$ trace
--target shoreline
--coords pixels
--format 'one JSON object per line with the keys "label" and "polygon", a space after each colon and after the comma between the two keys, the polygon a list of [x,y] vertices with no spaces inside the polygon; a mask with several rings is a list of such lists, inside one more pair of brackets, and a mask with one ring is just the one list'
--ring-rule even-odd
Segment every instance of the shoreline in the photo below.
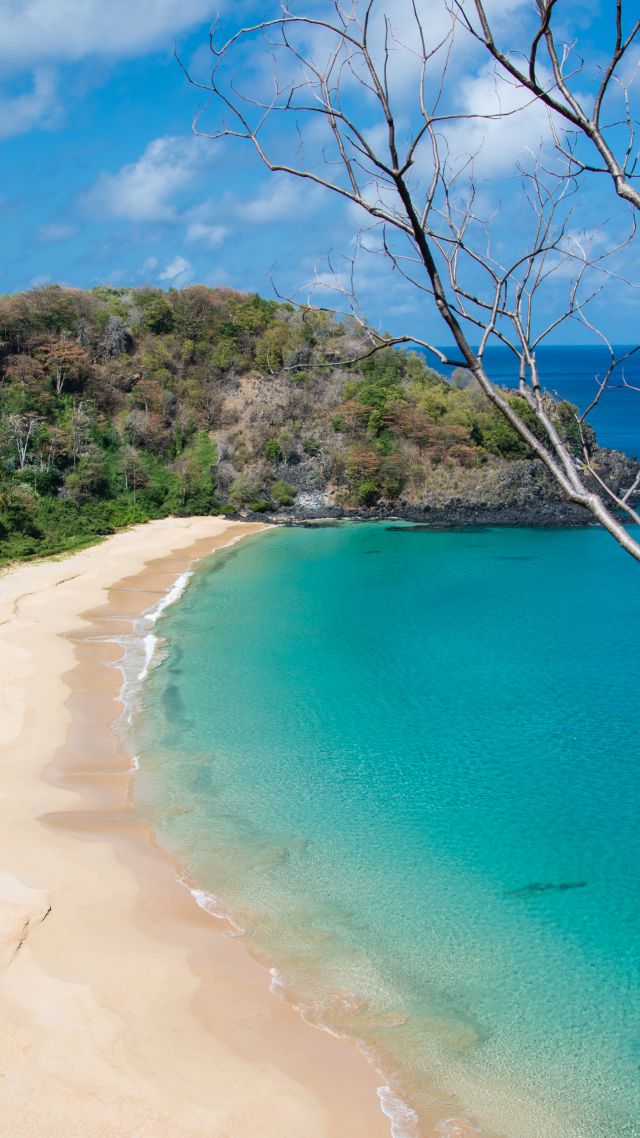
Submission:
{"label": "shoreline", "polygon": [[156,604],[194,560],[266,526],[210,518],[167,519],[138,526],[59,560],[19,565],[0,577],[0,634],[2,641],[3,712],[0,739],[4,759],[0,803],[3,862],[0,884],[1,1000],[5,1027],[0,1048],[4,1085],[0,1135],[56,1138],[125,1135],[243,1138],[388,1138],[391,1126],[379,1107],[379,1077],[354,1043],[314,1029],[269,990],[269,970],[254,960],[177,879],[174,864],[134,812],[129,792],[132,767],[113,726],[121,711],[120,649],[113,637],[131,630],[133,619]]}

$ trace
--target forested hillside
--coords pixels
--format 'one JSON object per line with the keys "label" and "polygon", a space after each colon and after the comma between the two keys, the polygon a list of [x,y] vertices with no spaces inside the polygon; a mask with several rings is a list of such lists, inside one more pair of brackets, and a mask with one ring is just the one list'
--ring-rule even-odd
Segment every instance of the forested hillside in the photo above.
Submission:
{"label": "forested hillside", "polygon": [[[179,291],[100,287],[87,292],[51,286],[0,299],[0,559],[65,550],[126,524],[169,514],[237,512],[317,514],[357,511],[406,512],[446,510],[447,504],[493,497],[495,507],[521,492],[530,495],[540,476],[516,435],[465,375],[452,384],[428,368],[420,355],[386,349],[358,363],[347,363],[366,349],[360,331],[327,315],[227,290],[195,286]],[[571,406],[559,403],[552,409],[558,426],[580,452]]]}

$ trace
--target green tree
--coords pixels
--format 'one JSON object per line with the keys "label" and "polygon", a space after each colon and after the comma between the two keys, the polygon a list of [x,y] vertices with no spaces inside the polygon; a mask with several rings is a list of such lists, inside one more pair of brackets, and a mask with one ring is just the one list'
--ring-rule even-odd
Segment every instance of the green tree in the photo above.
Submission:
{"label": "green tree", "polygon": [[216,479],[215,470],[217,459],[217,447],[206,431],[198,431],[194,437],[193,441],[185,455],[185,472],[184,476],[185,494],[185,502],[197,513],[208,513],[217,503],[215,492]]}
{"label": "green tree", "polygon": [[276,480],[271,485],[269,491],[271,498],[277,505],[282,507],[289,506],[294,502],[296,496],[296,492],[294,487],[282,480]]}

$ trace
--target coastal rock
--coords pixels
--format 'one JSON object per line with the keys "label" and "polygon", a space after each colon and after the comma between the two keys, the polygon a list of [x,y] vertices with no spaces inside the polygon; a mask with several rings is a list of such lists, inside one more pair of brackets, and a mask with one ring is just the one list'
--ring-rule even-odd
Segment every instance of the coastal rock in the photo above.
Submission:
{"label": "coastal rock", "polygon": [[[474,379],[437,374],[419,353],[384,349],[372,355],[359,325],[248,295],[197,286],[166,294],[154,289],[98,288],[86,292],[49,286],[36,292],[0,298],[3,338],[0,347],[0,417],[9,426],[0,460],[0,562],[63,551],[128,525],[155,517],[219,514],[297,523],[325,518],[400,518],[432,526],[576,526],[592,524],[592,515],[564,500],[557,485]],[[546,392],[544,410],[577,469],[583,467],[585,446],[594,472],[593,488],[603,492],[598,479],[626,493],[639,466],[623,454],[599,448],[593,429],[579,423],[577,407]],[[65,384],[55,379],[46,360],[65,360]],[[523,402],[512,389],[502,388],[506,400],[521,414]],[[44,336],[42,329],[56,326],[61,336]]]}
{"label": "coastal rock", "polygon": [[[396,497],[380,501],[373,506],[356,508],[341,503],[338,488],[330,485],[322,490],[307,488],[303,482],[292,506],[278,511],[267,511],[271,520],[293,524],[320,518],[400,519],[439,528],[446,528],[473,525],[502,526],[565,527],[593,525],[593,519],[582,507],[566,501],[540,462],[527,459],[513,461],[495,460],[472,470],[462,468],[451,471],[439,471],[420,495],[404,491]],[[623,492],[633,481],[639,469],[638,463],[621,452],[597,448],[593,457],[594,467],[616,493]],[[248,511],[244,516],[254,517],[265,516]]]}

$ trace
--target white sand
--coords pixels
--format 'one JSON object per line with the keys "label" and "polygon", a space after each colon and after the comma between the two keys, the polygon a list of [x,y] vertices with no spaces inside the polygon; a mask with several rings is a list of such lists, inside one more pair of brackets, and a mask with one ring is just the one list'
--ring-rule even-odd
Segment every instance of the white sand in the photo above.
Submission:
{"label": "white sand", "polygon": [[194,556],[255,528],[210,518],[162,520],[135,528],[62,560],[21,566],[0,577],[0,969],[0,1135],[15,1138],[133,1138],[196,1138],[389,1138],[389,1123],[381,1115],[375,1091],[379,1078],[354,1046],[309,1027],[268,991],[268,972],[224,933],[224,924],[202,912],[176,878],[170,862],[150,841],[128,804],[127,760],[107,725],[117,713],[118,672],[103,665],[118,654],[114,646],[83,641],[81,615],[90,610],[124,616],[141,612],[151,604]]}

